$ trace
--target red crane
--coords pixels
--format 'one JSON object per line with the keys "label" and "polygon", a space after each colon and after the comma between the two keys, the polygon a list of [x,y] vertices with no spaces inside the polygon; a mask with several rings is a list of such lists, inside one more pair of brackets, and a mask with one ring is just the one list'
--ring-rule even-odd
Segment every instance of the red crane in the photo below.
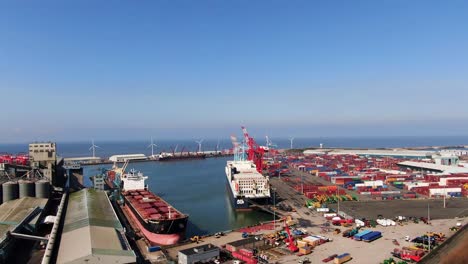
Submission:
{"label": "red crane", "polygon": [[0,155],[0,162],[2,163],[9,164],[13,164],[14,159],[12,155],[7,153]]}
{"label": "red crane", "polygon": [[247,154],[247,159],[253,162],[256,166],[257,171],[262,174],[263,168],[263,156],[265,152],[265,150],[258,145],[253,138],[249,136],[247,130],[244,126],[240,127],[242,128],[245,140],[248,147]]}
{"label": "red crane", "polygon": [[287,231],[288,237],[288,247],[291,252],[295,252],[299,250],[295,243],[294,239],[291,234],[290,231],[289,227],[286,222],[286,218],[284,221],[284,226],[286,233]]}
{"label": "red crane", "polygon": [[27,165],[29,162],[29,155],[25,153],[18,153],[16,156],[16,164],[21,165]]}

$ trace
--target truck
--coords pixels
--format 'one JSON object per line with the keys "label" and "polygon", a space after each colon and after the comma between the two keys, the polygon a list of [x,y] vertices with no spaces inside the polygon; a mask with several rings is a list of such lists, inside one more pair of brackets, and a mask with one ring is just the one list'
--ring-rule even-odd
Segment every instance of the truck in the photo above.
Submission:
{"label": "truck", "polygon": [[362,237],[372,232],[371,230],[364,230],[360,232],[353,236],[355,237],[352,237],[356,240],[360,241],[361,239],[362,241]]}
{"label": "truck", "polygon": [[421,260],[425,253],[423,250],[414,250],[409,248],[405,248],[405,247],[401,249],[395,248],[393,252],[390,253],[395,257],[400,259],[414,262],[418,262]]}
{"label": "truck", "polygon": [[346,262],[352,259],[351,258],[351,257],[349,253],[346,253],[339,255],[334,258],[334,264],[341,264]]}
{"label": "truck", "polygon": [[334,255],[329,256],[321,261],[325,263],[326,263],[330,261],[335,260],[333,259],[339,255],[335,254],[332,254]]}
{"label": "truck", "polygon": [[362,241],[369,242],[373,241],[381,237],[382,237],[382,236],[381,232],[377,231],[375,231],[370,233],[366,235],[364,235],[361,239]]}

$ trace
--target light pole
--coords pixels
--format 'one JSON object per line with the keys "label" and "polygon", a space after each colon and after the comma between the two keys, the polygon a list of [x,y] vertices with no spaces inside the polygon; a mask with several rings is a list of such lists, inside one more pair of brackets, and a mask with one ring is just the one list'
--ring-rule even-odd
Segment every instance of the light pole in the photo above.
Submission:
{"label": "light pole", "polygon": [[276,230],[276,206],[275,191],[277,189],[273,188],[272,187],[273,193],[273,199],[274,205],[273,209],[274,219],[274,230]]}
{"label": "light pole", "polygon": [[444,208],[446,208],[446,194],[447,196],[446,192],[446,188],[444,186],[444,195],[443,200],[444,198],[443,203]]}
{"label": "light pole", "polygon": [[[337,208],[337,214],[339,217],[340,213],[339,215],[340,209],[340,200],[337,196],[338,199],[336,200],[338,201]],[[336,192],[337,190],[337,194],[336,194],[338,197],[338,187],[339,186],[335,185],[337,187]]]}
{"label": "light pole", "polygon": [[[428,240],[428,249],[430,253],[431,250],[431,237],[429,236],[427,236]],[[429,225],[430,221],[430,206],[428,202],[428,217],[427,222]]]}
{"label": "light pole", "polygon": [[301,189],[303,195],[304,193],[304,176],[302,172],[301,173]]}

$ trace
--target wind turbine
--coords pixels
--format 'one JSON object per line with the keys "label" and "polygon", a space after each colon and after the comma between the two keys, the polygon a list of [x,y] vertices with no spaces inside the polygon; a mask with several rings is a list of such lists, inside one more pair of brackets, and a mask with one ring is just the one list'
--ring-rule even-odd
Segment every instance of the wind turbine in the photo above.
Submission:
{"label": "wind turbine", "polygon": [[149,147],[146,148],[150,148],[151,146],[151,152],[153,158],[154,156],[154,148],[158,147],[156,146],[158,145],[154,144],[153,139],[153,137],[151,137],[151,144],[147,146]]}
{"label": "wind turbine", "polygon": [[92,146],[88,149],[91,150],[92,150],[93,156],[93,158],[95,158],[95,154],[96,148],[100,148],[100,147],[94,144],[94,139],[92,139]]}
{"label": "wind turbine", "polygon": [[220,139],[218,139],[216,147],[216,152],[220,151],[219,150]]}
{"label": "wind turbine", "polygon": [[292,137],[288,140],[290,140],[290,149],[294,148],[293,147],[293,142],[295,138],[293,137]]}
{"label": "wind turbine", "polygon": [[198,144],[198,152],[201,152],[202,146],[202,142],[205,140],[202,139],[198,141],[194,141]]}
{"label": "wind turbine", "polygon": [[273,143],[269,137],[270,136],[266,136],[266,146],[269,150],[271,147],[277,147],[277,145]]}

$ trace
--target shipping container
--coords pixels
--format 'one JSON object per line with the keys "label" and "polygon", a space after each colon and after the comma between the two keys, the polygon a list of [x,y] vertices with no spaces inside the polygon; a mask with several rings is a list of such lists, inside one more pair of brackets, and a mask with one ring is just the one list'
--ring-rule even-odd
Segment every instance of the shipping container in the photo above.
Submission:
{"label": "shipping container", "polygon": [[232,252],[232,256],[237,259],[241,260],[247,263],[248,264],[256,264],[259,262],[254,257],[250,256],[243,255],[241,252]]}
{"label": "shipping container", "polygon": [[312,251],[312,247],[308,246],[303,246],[305,247],[299,247],[299,253],[305,255],[310,254]]}
{"label": "shipping container", "polygon": [[334,263],[335,264],[341,264],[346,262],[352,259],[351,258],[351,257],[349,253],[345,253],[341,255],[340,255],[336,257],[335,256]]}
{"label": "shipping container", "polygon": [[371,242],[381,237],[382,237],[382,236],[381,232],[375,231],[373,232],[372,232],[364,236],[363,236],[361,240],[367,242]]}
{"label": "shipping container", "polygon": [[371,230],[364,230],[353,236],[354,239],[359,241],[362,240],[362,237],[372,232]]}

